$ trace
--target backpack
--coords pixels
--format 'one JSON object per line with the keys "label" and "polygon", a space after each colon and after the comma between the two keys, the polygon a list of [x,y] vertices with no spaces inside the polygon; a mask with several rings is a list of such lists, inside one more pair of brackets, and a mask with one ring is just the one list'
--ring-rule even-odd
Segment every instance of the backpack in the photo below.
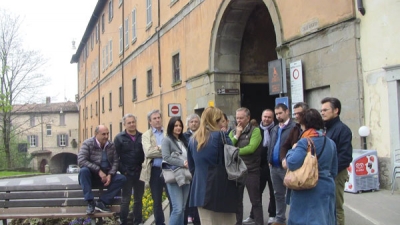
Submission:
{"label": "backpack", "polygon": [[[316,153],[316,149],[313,141],[309,138],[307,138],[308,145],[307,149],[307,153],[302,166],[293,172],[288,169],[284,178],[284,185],[288,188],[294,190],[302,190],[314,188],[317,184],[318,180],[318,160],[319,156],[317,157]],[[324,137],[324,143],[322,147],[321,155],[325,147],[326,137]]]}
{"label": "backpack", "polygon": [[222,141],[224,145],[224,158],[226,171],[228,175],[228,179],[236,181],[237,184],[244,184],[247,177],[247,172],[248,174],[247,168],[244,161],[240,158],[239,153],[239,149],[238,147],[227,144],[224,132],[220,131],[221,135]]}

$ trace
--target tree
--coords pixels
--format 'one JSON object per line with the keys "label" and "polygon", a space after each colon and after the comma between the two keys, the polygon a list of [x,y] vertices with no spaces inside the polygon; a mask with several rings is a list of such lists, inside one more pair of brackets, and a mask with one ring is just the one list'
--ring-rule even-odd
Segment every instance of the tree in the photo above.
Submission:
{"label": "tree", "polygon": [[0,151],[4,151],[6,158],[7,168],[11,168],[11,156],[10,145],[14,135],[19,135],[22,131],[17,129],[22,125],[13,123],[14,119],[18,116],[18,109],[14,109],[13,105],[20,102],[31,102],[40,92],[39,88],[44,86],[46,81],[44,75],[38,72],[44,66],[47,61],[38,51],[25,49],[20,34],[20,28],[22,23],[18,16],[13,15],[4,10],[0,10],[0,58],[1,62],[0,87],[0,124],[2,144]]}

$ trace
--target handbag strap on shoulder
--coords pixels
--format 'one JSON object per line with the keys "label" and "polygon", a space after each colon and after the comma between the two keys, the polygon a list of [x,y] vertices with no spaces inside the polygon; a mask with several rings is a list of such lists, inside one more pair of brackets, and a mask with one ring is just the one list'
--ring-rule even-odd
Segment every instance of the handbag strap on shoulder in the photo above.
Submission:
{"label": "handbag strap on shoulder", "polygon": [[220,131],[222,142],[224,145],[227,144],[226,138],[224,132],[222,131]]}

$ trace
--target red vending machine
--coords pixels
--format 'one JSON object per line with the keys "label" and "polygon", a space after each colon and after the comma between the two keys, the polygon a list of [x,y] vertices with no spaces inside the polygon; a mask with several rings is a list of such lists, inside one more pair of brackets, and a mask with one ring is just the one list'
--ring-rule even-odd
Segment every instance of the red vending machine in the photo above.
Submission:
{"label": "red vending machine", "polygon": [[345,187],[344,191],[348,192],[357,193],[361,193],[362,191],[366,191],[373,190],[371,191],[379,190],[379,179],[378,162],[377,151],[373,150],[353,149],[353,159],[349,167],[347,168],[349,176],[349,181],[345,183]]}

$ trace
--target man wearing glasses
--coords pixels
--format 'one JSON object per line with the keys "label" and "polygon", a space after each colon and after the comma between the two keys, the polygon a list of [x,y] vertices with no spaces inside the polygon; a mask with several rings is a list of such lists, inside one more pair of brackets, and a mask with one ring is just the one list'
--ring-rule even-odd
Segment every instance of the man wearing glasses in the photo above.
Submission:
{"label": "man wearing glasses", "polygon": [[336,217],[338,225],[344,225],[345,223],[343,204],[344,204],[344,187],[345,183],[348,178],[348,174],[347,169],[352,160],[352,152],[353,150],[351,142],[352,140],[352,133],[348,126],[341,121],[339,116],[341,112],[341,102],[337,98],[329,97],[325,97],[321,102],[321,115],[325,123],[326,132],[326,136],[333,140],[336,144],[338,159],[338,173],[335,179],[336,189]]}

